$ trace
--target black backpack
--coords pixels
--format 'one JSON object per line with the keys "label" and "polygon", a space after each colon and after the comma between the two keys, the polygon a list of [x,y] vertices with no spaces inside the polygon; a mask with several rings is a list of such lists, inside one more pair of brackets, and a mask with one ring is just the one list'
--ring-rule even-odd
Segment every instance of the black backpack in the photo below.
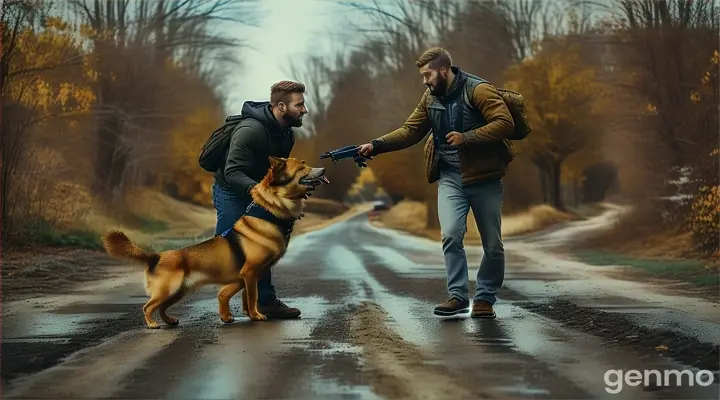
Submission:
{"label": "black backpack", "polygon": [[202,148],[200,152],[198,161],[201,167],[205,170],[213,173],[222,168],[226,158],[232,135],[239,123],[246,118],[242,115],[232,115],[227,117],[224,124],[212,133]]}

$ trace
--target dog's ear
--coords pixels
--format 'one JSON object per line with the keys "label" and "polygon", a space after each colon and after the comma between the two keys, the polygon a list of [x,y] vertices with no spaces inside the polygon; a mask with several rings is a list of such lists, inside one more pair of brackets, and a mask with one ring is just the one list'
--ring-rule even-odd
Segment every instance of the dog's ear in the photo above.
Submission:
{"label": "dog's ear", "polygon": [[287,184],[291,179],[292,181],[292,176],[288,177],[286,173],[287,164],[287,160],[285,159],[272,156],[269,156],[269,160],[271,165],[271,174],[272,178],[271,183],[272,186],[282,186]]}
{"label": "dog's ear", "polygon": [[279,170],[283,167],[285,166],[286,162],[284,159],[272,156],[269,156],[270,165],[272,170]]}

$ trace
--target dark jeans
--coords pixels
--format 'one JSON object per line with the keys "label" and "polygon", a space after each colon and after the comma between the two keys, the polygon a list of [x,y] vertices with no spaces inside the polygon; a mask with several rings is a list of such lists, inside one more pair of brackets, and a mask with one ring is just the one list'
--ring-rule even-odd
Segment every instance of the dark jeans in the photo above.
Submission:
{"label": "dark jeans", "polygon": [[[213,186],[213,202],[217,212],[217,222],[215,232],[216,236],[233,227],[235,223],[245,212],[252,200],[247,196],[239,196],[221,187],[215,183]],[[268,269],[262,273],[258,281],[258,306],[267,306],[276,299],[276,293],[271,281],[271,269]]]}

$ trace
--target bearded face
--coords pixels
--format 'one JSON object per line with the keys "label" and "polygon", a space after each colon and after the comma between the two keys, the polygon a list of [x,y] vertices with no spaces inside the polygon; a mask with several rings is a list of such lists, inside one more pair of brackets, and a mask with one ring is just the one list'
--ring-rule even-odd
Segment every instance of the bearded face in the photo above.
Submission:
{"label": "bearded face", "polygon": [[444,96],[447,92],[449,80],[448,75],[448,69],[443,67],[436,69],[431,69],[427,64],[420,69],[420,72],[423,78],[423,84],[427,86],[430,90],[430,93],[434,96]]}
{"label": "bearded face", "polygon": [[287,125],[293,127],[302,127],[302,119],[304,115],[308,113],[303,93],[292,93],[289,98],[287,103],[280,103],[284,106],[279,107],[282,113],[282,118]]}

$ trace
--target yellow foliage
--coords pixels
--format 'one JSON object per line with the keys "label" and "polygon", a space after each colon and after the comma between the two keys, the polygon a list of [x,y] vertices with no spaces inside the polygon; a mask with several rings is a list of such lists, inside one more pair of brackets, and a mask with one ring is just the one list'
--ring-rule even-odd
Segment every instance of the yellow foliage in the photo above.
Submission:
{"label": "yellow foliage", "polygon": [[[57,17],[48,17],[42,30],[37,31],[26,29],[18,34],[16,47],[9,66],[6,92],[11,102],[42,112],[38,119],[59,114],[87,112],[97,99],[89,86],[78,79],[73,79],[73,73],[82,76],[84,67],[86,76],[91,72],[88,68],[89,64],[79,62],[85,57],[81,38],[70,24]],[[62,76],[58,67],[72,66],[76,64],[84,66],[69,71],[63,70]],[[69,78],[70,82],[64,80]]]}
{"label": "yellow foliage", "polygon": [[696,91],[692,91],[690,95],[690,100],[695,103],[699,103],[700,101],[700,96],[698,92]]}
{"label": "yellow foliage", "polygon": [[551,160],[562,161],[571,154],[589,144],[595,138],[598,127],[596,115],[602,111],[603,86],[596,81],[594,69],[583,62],[579,46],[562,40],[550,43],[534,56],[509,69],[508,74],[508,86],[521,93],[526,99],[528,117],[533,128],[532,140],[520,142],[518,147],[524,147],[532,153]]}
{"label": "yellow foliage", "polygon": [[707,84],[710,82],[711,76],[709,71],[707,71],[703,77],[701,81],[702,84]]}
{"label": "yellow foliage", "polygon": [[694,238],[698,244],[705,248],[713,250],[717,250],[719,244],[720,222],[720,186],[716,185],[711,187],[705,186],[700,188],[699,192],[692,205],[691,225]]}
{"label": "yellow foliage", "polygon": [[382,155],[374,158],[369,165],[378,183],[384,190],[389,195],[394,198],[402,198],[410,200],[424,200],[426,195],[426,190],[427,180],[425,175],[425,171],[423,155],[423,149],[421,145],[417,145],[403,151]]}
{"label": "yellow foliage", "polygon": [[223,117],[218,111],[205,107],[199,107],[188,114],[170,133],[170,146],[172,150],[174,171],[171,182],[175,187],[180,198],[189,200],[199,204],[207,204],[211,198],[212,175],[200,168],[197,161],[198,153],[209,136],[218,126]]}
{"label": "yellow foliage", "polygon": [[370,168],[363,168],[358,176],[356,180],[350,188],[347,194],[354,195],[358,195],[369,190],[377,191],[377,180],[373,172]]}
{"label": "yellow foliage", "polygon": [[376,178],[371,168],[365,168],[363,169],[362,169],[357,179],[357,183],[361,184],[359,185],[364,185],[370,183],[374,183],[376,182]]}

